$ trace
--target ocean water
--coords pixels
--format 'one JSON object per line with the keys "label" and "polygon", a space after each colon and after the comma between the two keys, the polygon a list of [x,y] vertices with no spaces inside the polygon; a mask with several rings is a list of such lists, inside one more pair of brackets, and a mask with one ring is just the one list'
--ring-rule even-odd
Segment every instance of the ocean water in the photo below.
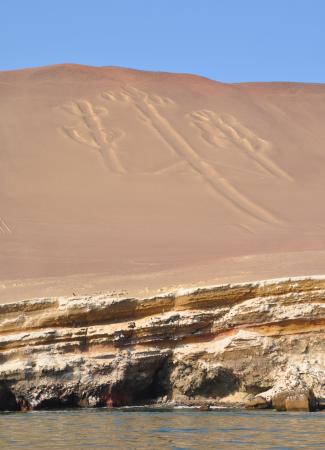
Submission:
{"label": "ocean water", "polygon": [[86,449],[194,449],[258,449],[325,449],[325,412],[307,413],[283,413],[268,411],[214,410],[206,412],[186,409],[167,410],[125,409],[83,409],[21,413],[0,413],[0,450],[25,449],[41,450],[54,449],[77,450]]}

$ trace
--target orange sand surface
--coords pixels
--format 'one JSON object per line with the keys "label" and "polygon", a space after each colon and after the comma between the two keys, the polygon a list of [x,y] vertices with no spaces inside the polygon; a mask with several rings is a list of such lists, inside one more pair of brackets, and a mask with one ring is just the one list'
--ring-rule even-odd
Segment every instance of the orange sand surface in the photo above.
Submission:
{"label": "orange sand surface", "polygon": [[6,302],[23,298],[111,291],[138,295],[179,286],[325,273],[325,84],[271,83],[224,84],[193,75],[154,73],[115,68],[101,68],[73,65],[55,66],[0,73],[0,302]]}

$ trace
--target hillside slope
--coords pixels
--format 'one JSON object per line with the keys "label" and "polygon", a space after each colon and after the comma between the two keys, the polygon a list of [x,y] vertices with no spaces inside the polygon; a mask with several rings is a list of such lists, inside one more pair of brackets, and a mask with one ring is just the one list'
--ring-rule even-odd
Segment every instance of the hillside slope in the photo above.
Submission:
{"label": "hillside slope", "polygon": [[196,284],[226,280],[241,281],[268,277],[322,273],[325,261],[325,209],[323,203],[325,188],[325,86],[283,83],[264,83],[228,85],[191,75],[152,73],[115,68],[98,68],[74,65],[55,66],[0,73],[0,300],[5,302],[30,296],[79,294],[112,289],[125,289],[136,294],[179,284]]}

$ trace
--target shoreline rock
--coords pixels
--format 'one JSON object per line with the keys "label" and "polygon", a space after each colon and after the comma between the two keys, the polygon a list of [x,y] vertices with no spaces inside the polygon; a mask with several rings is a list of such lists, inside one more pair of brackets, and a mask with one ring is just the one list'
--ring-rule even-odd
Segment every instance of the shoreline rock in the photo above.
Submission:
{"label": "shoreline rock", "polygon": [[[286,279],[218,286],[195,289],[183,289],[160,296],[140,299],[105,296],[64,297],[39,299],[0,305],[0,384],[12,393],[20,410],[75,407],[120,406],[154,403],[159,399],[180,404],[243,405],[254,408],[265,408],[277,394],[284,391],[296,392],[300,389],[312,389],[317,398],[323,398],[325,390],[325,303],[325,277],[300,277]],[[287,408],[303,407],[305,400],[288,394]],[[7,401],[4,394],[0,399],[0,410]]]}
{"label": "shoreline rock", "polygon": [[301,390],[284,391],[275,395],[272,399],[272,406],[278,411],[316,411],[318,406],[317,401],[314,394],[312,390],[308,389],[299,389]]}
{"label": "shoreline rock", "polygon": [[245,408],[248,409],[269,409],[272,407],[272,403],[264,398],[260,396],[256,396],[256,397],[246,403]]}

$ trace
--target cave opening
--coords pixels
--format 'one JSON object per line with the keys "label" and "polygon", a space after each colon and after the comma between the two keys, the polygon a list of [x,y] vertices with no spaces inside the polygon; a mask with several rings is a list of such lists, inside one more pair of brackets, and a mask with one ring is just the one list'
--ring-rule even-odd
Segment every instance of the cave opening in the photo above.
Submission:
{"label": "cave opening", "polygon": [[68,396],[63,398],[57,397],[42,400],[37,406],[35,409],[40,410],[48,410],[59,409],[74,408],[79,406],[79,400],[76,394],[71,394]]}

